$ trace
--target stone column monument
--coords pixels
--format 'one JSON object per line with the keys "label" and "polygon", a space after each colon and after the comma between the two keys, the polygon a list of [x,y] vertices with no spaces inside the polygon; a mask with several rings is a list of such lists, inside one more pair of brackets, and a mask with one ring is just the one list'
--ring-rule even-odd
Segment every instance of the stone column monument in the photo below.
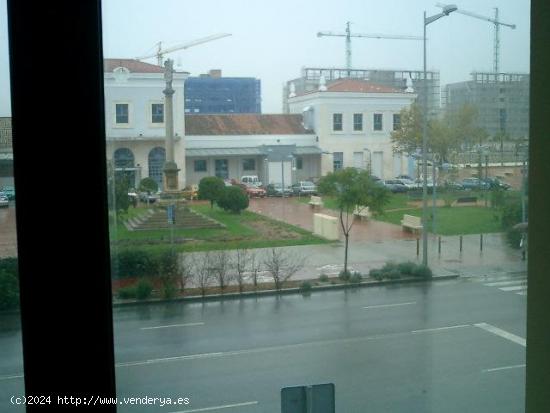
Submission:
{"label": "stone column monument", "polygon": [[166,159],[164,169],[164,191],[166,195],[174,194],[179,193],[178,177],[178,173],[180,170],[174,160],[174,136],[173,113],[173,95],[175,91],[172,86],[173,74],[173,60],[169,59],[164,63],[165,69],[164,78],[166,82],[166,87],[163,91],[165,98],[164,113],[165,111],[165,126],[166,136],[165,141]]}

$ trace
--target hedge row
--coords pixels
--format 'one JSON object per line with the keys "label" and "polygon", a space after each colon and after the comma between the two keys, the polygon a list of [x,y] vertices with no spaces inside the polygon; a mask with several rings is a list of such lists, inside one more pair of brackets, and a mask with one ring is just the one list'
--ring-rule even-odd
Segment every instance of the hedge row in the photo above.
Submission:
{"label": "hedge row", "polygon": [[405,277],[414,277],[426,279],[430,279],[433,275],[431,269],[425,265],[412,262],[395,263],[390,261],[384,265],[381,269],[373,269],[369,271],[369,276],[377,280],[387,279],[392,280],[399,279]]}

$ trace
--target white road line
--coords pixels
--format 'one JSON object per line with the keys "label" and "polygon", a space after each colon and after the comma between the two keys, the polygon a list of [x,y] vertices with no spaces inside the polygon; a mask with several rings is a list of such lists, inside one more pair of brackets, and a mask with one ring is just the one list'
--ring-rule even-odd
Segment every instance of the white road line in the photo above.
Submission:
{"label": "white road line", "polygon": [[471,327],[471,325],[458,325],[405,332],[392,333],[362,337],[356,337],[344,339],[337,339],[275,346],[237,350],[221,352],[203,353],[153,359],[138,361],[116,363],[115,367],[126,367],[150,365],[171,362],[205,359],[252,354],[257,354],[275,351],[285,351],[330,345],[337,345],[378,340],[391,338],[404,337],[408,335],[421,333],[442,331],[465,327]]}
{"label": "white road line", "polygon": [[514,369],[517,368],[524,368],[527,366],[524,364],[518,364],[520,365],[515,365],[502,367],[487,369],[482,370],[483,373],[499,371],[504,370]]}
{"label": "white road line", "polygon": [[382,308],[391,307],[404,306],[409,305],[413,305],[417,303],[415,302],[405,302],[403,303],[385,304],[380,305],[366,306],[362,308],[365,309]]}
{"label": "white road line", "polygon": [[16,375],[0,376],[0,381],[7,380],[19,379],[24,377],[24,375],[20,374],[21,375]]}
{"label": "white road line", "polygon": [[257,405],[259,401],[252,401],[248,402],[244,402],[242,403],[230,404],[217,406],[202,408],[172,412],[173,413],[185,413],[202,412],[219,410],[246,406]]}
{"label": "white road line", "polygon": [[201,326],[205,324],[204,322],[199,322],[195,323],[189,323],[181,324],[167,325],[161,326],[143,327],[139,329],[143,330],[149,330],[167,328],[182,327]]}
{"label": "white road line", "polygon": [[526,339],[508,332],[492,325],[485,323],[478,323],[473,325],[477,327],[506,339],[521,345],[521,346],[526,347]]}
{"label": "white road line", "polygon": [[508,292],[511,291],[519,291],[526,290],[527,288],[527,286],[525,285],[521,286],[517,286],[505,287],[499,288],[500,290]]}
{"label": "white road line", "polygon": [[522,291],[520,292],[515,293],[519,295],[525,296],[527,295],[527,291]]}
{"label": "white road line", "polygon": [[487,283],[483,284],[486,286],[493,287],[500,287],[512,285],[525,284],[527,281],[527,279],[523,279],[525,280],[506,281]]}
{"label": "white road line", "polygon": [[417,330],[412,331],[411,333],[414,334],[429,332],[441,331],[459,328],[470,327],[472,326],[468,324],[463,324],[465,325],[459,325],[443,327],[434,328]]}

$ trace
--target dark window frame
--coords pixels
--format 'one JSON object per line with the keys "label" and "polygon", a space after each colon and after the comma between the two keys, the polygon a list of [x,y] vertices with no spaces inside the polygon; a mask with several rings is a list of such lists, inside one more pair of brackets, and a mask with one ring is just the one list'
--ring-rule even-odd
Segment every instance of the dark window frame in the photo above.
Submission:
{"label": "dark window frame", "polygon": [[[254,158],[244,158],[246,159],[242,159],[242,170],[245,171],[256,171],[256,159]],[[251,162],[252,163],[252,167],[250,167],[250,164],[246,164]]]}
{"label": "dark window frame", "polygon": [[383,114],[379,113],[374,113],[373,116],[373,130],[376,131],[383,131]]}
{"label": "dark window frame", "polygon": [[[205,159],[198,159],[193,161],[194,167],[194,172],[207,172],[208,168],[207,167],[207,160]],[[198,163],[201,162],[201,165],[204,165],[204,167],[198,168]]]}
{"label": "dark window frame", "polygon": [[[338,132],[344,131],[343,130],[343,114],[341,113],[333,113],[332,122],[332,130]],[[336,119],[339,118],[339,120]]]}
{"label": "dark window frame", "polygon": [[358,131],[363,131],[363,114],[361,113],[354,113],[353,116],[353,131],[357,132]]}
{"label": "dark window frame", "polygon": [[[151,123],[156,124],[160,124],[164,123],[164,103],[152,103],[151,106]],[[162,109],[161,113],[160,114],[157,110],[157,113],[155,113],[155,107],[161,107]],[[159,119],[160,116],[160,121]]]}
{"label": "dark window frame", "polygon": [[[129,104],[127,103],[115,103],[115,123],[118,125],[126,125],[130,123],[129,110]],[[120,113],[119,115],[119,107],[123,108],[124,106],[126,109],[125,113]],[[125,121],[118,120],[120,119],[124,119],[125,117]]]}

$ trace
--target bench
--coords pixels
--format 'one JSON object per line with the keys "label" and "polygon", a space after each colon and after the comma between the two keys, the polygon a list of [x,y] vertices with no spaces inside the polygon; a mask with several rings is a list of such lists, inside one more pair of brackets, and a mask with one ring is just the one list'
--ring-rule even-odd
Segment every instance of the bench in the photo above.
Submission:
{"label": "bench", "polygon": [[412,230],[412,232],[418,232],[423,229],[423,228],[420,217],[404,214],[401,223],[403,230],[408,229]]}
{"label": "bench", "polygon": [[353,213],[354,216],[359,216],[362,220],[363,218],[367,220],[371,218],[371,213],[368,206],[356,205],[354,210]]}
{"label": "bench", "polygon": [[319,196],[314,196],[312,195],[308,204],[314,208],[317,207],[323,207],[323,203],[321,197]]}
{"label": "bench", "polygon": [[456,200],[456,202],[457,204],[462,203],[477,203],[477,197],[471,196],[469,197],[461,197]]}

